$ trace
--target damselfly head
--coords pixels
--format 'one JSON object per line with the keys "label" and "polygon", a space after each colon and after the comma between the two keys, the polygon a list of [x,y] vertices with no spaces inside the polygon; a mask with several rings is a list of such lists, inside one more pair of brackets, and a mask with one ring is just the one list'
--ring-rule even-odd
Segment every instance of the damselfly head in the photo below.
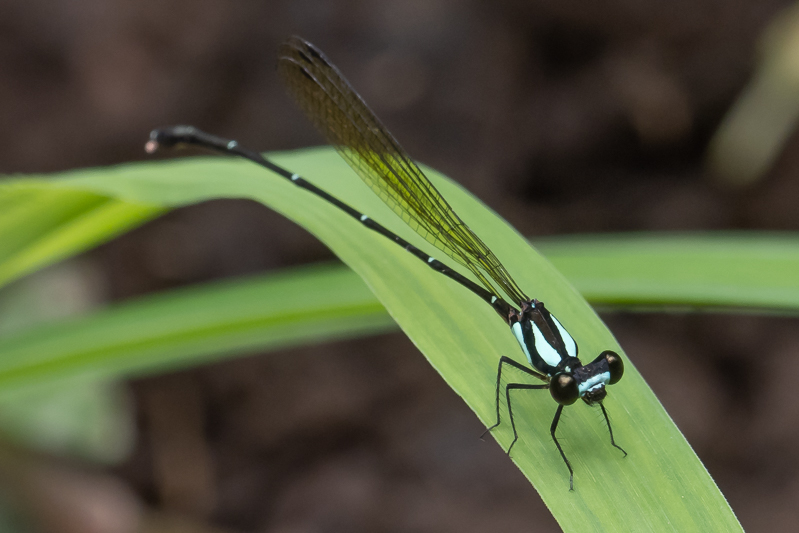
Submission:
{"label": "damselfly head", "polygon": [[610,374],[610,379],[607,384],[615,384],[622,378],[624,371],[624,365],[620,356],[615,352],[606,349],[597,359],[598,360],[604,359],[607,363]]}
{"label": "damselfly head", "polygon": [[598,403],[604,400],[607,395],[607,391],[604,384],[601,384],[583,394],[582,399],[586,404],[591,405]]}
{"label": "damselfly head", "polygon": [[617,383],[623,375],[624,369],[623,362],[620,356],[615,352],[608,350],[603,352],[593,362],[575,369],[574,373],[577,380],[581,398],[589,405],[600,402],[607,396],[606,386]]}
{"label": "damselfly head", "polygon": [[558,404],[566,406],[575,403],[580,396],[578,383],[573,374],[567,372],[554,375],[551,379],[549,385],[549,389],[552,397]]}

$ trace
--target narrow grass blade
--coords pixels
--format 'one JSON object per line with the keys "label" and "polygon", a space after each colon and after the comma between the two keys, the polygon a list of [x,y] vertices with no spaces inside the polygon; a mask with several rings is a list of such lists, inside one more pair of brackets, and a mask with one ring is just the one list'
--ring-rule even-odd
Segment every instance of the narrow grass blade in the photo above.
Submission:
{"label": "narrow grass blade", "polygon": [[[151,373],[204,361],[209,357],[228,357],[259,350],[314,343],[344,336],[351,338],[396,328],[384,308],[355,273],[341,264],[303,268],[172,291],[122,304],[83,318],[46,326],[1,339],[0,386],[17,378],[34,381],[94,369],[101,360],[109,377],[125,377],[142,372]],[[799,270],[799,238],[788,234],[729,234],[695,234],[561,237],[535,241],[540,250],[592,304],[641,306],[725,306],[799,312],[799,281],[793,273]]]}
{"label": "narrow grass blade", "polygon": [[63,187],[54,180],[21,179],[0,181],[0,286],[43,267],[91,248],[160,215],[167,210],[166,206],[124,201],[115,197],[77,188]]}
{"label": "narrow grass blade", "polygon": [[156,373],[258,350],[308,344],[348,336],[373,334],[395,328],[394,323],[361,280],[350,271],[335,264],[303,268],[273,276],[220,282],[193,288],[175,290],[114,306],[88,316],[46,325],[0,339],[0,389],[26,385],[44,380],[86,376],[106,378],[130,377],[146,373]]}
{"label": "narrow grass blade", "polygon": [[593,305],[662,307],[671,306],[710,308],[736,308],[796,314],[799,308],[799,235],[787,233],[742,233],[648,234],[581,236],[537,240],[535,244]]}
{"label": "narrow grass blade", "polygon": [[[288,216],[320,238],[360,276],[433,365],[487,425],[492,421],[494,380],[499,355],[519,356],[518,348],[506,325],[482,302],[381,237],[365,232],[359,223],[287,182],[244,162],[215,159],[196,159],[155,165],[134,165],[81,173],[58,181],[62,186],[120,198],[124,201],[169,207],[219,197],[245,197],[255,199]],[[555,406],[546,393],[521,395],[513,403],[522,436],[511,457],[533,483],[565,531],[733,531],[741,528],[709,475],[628,359],[624,381],[613,387],[606,404],[612,416],[616,438],[631,455],[625,459],[607,443],[606,429],[592,410],[584,405],[570,407],[559,431],[575,467],[576,492],[568,492],[568,477],[549,436],[549,426]],[[493,250],[529,294],[543,300],[580,343],[581,354],[596,354],[605,349],[621,350],[595,313],[572,287],[508,225],[457,186],[431,171],[428,175],[460,215]],[[310,179],[420,247],[429,248],[360,182],[331,149],[274,155],[275,161]],[[503,447],[510,445],[510,429],[504,425],[494,434]]]}

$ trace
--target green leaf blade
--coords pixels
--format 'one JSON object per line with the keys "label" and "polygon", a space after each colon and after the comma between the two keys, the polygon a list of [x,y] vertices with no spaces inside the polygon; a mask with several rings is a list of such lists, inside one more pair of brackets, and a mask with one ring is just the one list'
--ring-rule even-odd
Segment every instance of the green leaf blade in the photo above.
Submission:
{"label": "green leaf blade", "polygon": [[[83,175],[61,181],[62,185],[150,205],[176,206],[212,198],[241,197],[256,199],[289,217],[319,237],[361,277],[438,371],[488,426],[493,422],[496,365],[501,354],[521,359],[519,349],[503,320],[474,296],[378,235],[365,231],[358,222],[289,183],[247,163],[204,159],[158,165],[119,167],[111,180],[107,175]],[[549,436],[549,426],[556,406],[544,391],[513,397],[521,437],[513,451],[513,460],[533,483],[565,531],[669,531],[678,530],[731,531],[740,529],[734,515],[694,453],[628,359],[625,378],[610,389],[607,403],[617,440],[631,454],[626,459],[609,444],[606,429],[593,410],[583,404],[570,407],[558,431],[575,468],[575,492],[568,492],[568,474]],[[529,295],[543,300],[578,341],[584,362],[607,348],[621,351],[611,334],[577,292],[510,227],[458,187],[433,173],[429,176],[460,215],[493,250]],[[274,155],[274,160],[329,191],[425,250],[433,252],[357,179],[331,149]],[[511,443],[510,427],[504,424],[494,434],[505,448]]]}
{"label": "green leaf blade", "polygon": [[799,237],[789,233],[717,232],[709,233],[602,235],[537,240],[536,245],[591,303],[619,306],[681,306],[760,309],[775,312],[798,312],[799,305]]}
{"label": "green leaf blade", "polygon": [[125,201],[90,190],[72,187],[63,187],[63,180],[26,179],[0,182],[0,253],[0,286],[43,267],[91,248],[162,214],[168,209],[164,206]]}
{"label": "green leaf blade", "polygon": [[163,372],[236,354],[332,340],[347,335],[374,334],[394,328],[394,324],[362,282],[349,271],[334,266],[316,266],[270,277],[228,281],[151,296],[109,308],[89,316],[47,325],[0,339],[0,388],[16,387],[47,379],[62,379],[90,375],[98,378],[129,377],[147,373]]}

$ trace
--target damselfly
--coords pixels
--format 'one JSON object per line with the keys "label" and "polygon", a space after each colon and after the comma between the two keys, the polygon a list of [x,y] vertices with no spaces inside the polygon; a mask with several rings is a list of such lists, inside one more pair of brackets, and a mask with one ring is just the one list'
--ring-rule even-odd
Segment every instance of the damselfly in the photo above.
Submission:
{"label": "damselfly", "polygon": [[573,469],[555,434],[563,408],[581,399],[589,405],[599,405],[609,430],[611,444],[626,454],[615,442],[603,400],[606,396],[606,386],[617,383],[623,375],[623,361],[617,353],[608,349],[584,366],[578,357],[578,344],[541,301],[529,298],[513,279],[496,256],[461,219],[331,62],[314,46],[298,37],[291,37],[280,47],[278,72],[289,93],[318,129],[357,173],[389,207],[419,234],[472,274],[476,282],[429,255],[362,213],[304,179],[230,140],[204,133],[190,126],[177,126],[153,131],[145,149],[151,153],[163,146],[194,144],[228,154],[244,157],[288,179],[296,185],[327,201],[360,222],[363,226],[384,236],[426,263],[429,267],[460,284],[492,307],[509,326],[530,366],[526,366],[506,356],[500,357],[496,378],[496,423],[486,433],[499,426],[503,367],[512,367],[540,381],[536,384],[506,383],[504,391],[514,438],[508,449],[508,455],[519,438],[510,401],[513,390],[547,389],[558,405],[550,429],[551,436],[570,473],[570,491],[573,487]]}

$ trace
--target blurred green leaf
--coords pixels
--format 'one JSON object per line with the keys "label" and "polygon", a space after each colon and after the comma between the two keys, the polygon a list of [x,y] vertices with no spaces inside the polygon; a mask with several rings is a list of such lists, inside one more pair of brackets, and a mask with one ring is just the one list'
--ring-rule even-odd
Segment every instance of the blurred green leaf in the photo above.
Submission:
{"label": "blurred green leaf", "polygon": [[[160,372],[209,360],[264,350],[374,334],[397,328],[383,307],[357,274],[341,265],[320,265],[166,292],[117,305],[94,314],[0,337],[0,386],[34,382],[54,376],[80,375],[89,370],[105,378]],[[792,235],[757,234],[590,236],[537,240],[538,249],[594,304],[640,306],[752,307],[774,311],[799,311],[799,238]]]}
{"label": "blurred green leaf", "polygon": [[261,350],[301,345],[344,337],[373,334],[396,328],[394,323],[374,296],[357,276],[345,268],[326,265],[296,269],[290,272],[251,279],[231,280],[157,294],[111,307],[91,315],[49,324],[0,338],[0,390],[39,382],[46,379],[75,377],[110,378],[128,377],[146,373],[165,372],[176,368]]}
{"label": "blurred green leaf", "polygon": [[[82,190],[132,203],[168,207],[221,197],[245,197],[260,201],[299,223],[320,238],[362,278],[433,365],[488,426],[492,421],[494,383],[497,360],[501,354],[518,354],[518,348],[504,323],[494,312],[456,284],[449,282],[387,240],[363,230],[359,223],[283,179],[271,176],[249,163],[214,158],[84,171],[53,182],[54,186]],[[522,437],[514,449],[513,460],[531,480],[565,530],[655,531],[672,530],[733,531],[741,528],[711,478],[629,361],[625,379],[613,388],[607,401],[618,439],[631,455],[625,459],[609,445],[604,425],[597,422],[596,413],[583,404],[571,407],[559,432],[575,467],[576,491],[569,494],[566,471],[549,436],[549,425],[555,406],[545,394],[519,395],[514,404]],[[612,336],[576,291],[510,227],[461,189],[431,171],[430,176],[461,216],[493,249],[529,294],[544,300],[580,343],[582,353],[587,359],[605,349],[620,350]],[[274,155],[273,160],[303,175],[377,220],[421,248],[430,249],[360,182],[330,148]],[[494,435],[504,447],[510,443],[510,429],[504,424]],[[309,314],[315,313],[316,301],[303,301]],[[94,364],[105,368],[102,356]]]}
{"label": "blurred green leaf", "polygon": [[787,233],[743,233],[647,234],[579,236],[536,240],[535,245],[576,288],[594,305],[664,307],[662,306],[737,308],[794,314],[799,308],[799,235]]}
{"label": "blurred green leaf", "polygon": [[163,206],[124,201],[114,197],[79,188],[61,187],[55,180],[26,178],[0,181],[0,286],[43,267],[91,248],[162,214],[167,208]]}
{"label": "blurred green leaf", "polygon": [[718,182],[732,188],[745,188],[763,178],[772,168],[794,132],[799,114],[799,63],[796,58],[799,53],[799,3],[787,7],[772,20],[763,35],[759,44],[760,56],[751,79],[725,117],[711,140],[707,157],[709,166],[716,176]]}

